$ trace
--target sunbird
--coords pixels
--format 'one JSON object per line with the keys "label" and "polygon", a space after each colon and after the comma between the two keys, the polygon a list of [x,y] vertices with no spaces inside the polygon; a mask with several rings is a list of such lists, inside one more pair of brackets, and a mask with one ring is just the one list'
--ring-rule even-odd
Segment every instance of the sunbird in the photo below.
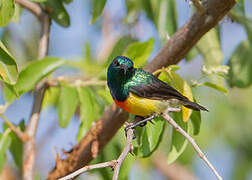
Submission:
{"label": "sunbird", "polygon": [[[159,115],[170,106],[175,104],[178,105],[182,105],[188,108],[198,111],[202,110],[205,111],[209,111],[204,107],[191,101],[176,90],[150,73],[143,70],[139,68],[134,68],[134,64],[128,57],[122,56],[117,56],[111,63],[108,69],[107,74],[107,84],[110,90],[110,92],[115,103],[120,107],[126,111],[132,114],[145,118],[149,120],[153,119],[156,115]],[[153,117],[149,119],[148,117]]]}

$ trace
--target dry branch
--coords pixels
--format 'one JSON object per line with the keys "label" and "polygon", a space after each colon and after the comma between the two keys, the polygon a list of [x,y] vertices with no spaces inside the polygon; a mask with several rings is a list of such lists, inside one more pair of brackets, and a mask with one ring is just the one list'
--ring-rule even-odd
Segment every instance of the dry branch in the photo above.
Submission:
{"label": "dry branch", "polygon": [[[197,42],[201,37],[218,23],[228,12],[234,5],[236,3],[235,0],[209,0],[203,3],[203,5],[206,10],[206,14],[200,15],[197,11],[169,40],[168,40],[161,51],[157,55],[145,68],[146,71],[152,72],[165,66],[173,64],[176,64],[184,58],[189,51]],[[78,144],[73,147],[72,151],[68,153],[67,158],[63,160],[61,159],[57,159],[55,168],[49,173],[48,179],[56,179],[64,176],[82,167],[87,164],[93,159],[91,149],[92,143],[95,141],[99,141],[99,150],[101,150],[110,140],[127,119],[128,118],[128,114],[122,111],[120,112],[118,108],[113,104],[110,108],[105,111],[103,115],[100,119],[90,130],[86,135]]]}

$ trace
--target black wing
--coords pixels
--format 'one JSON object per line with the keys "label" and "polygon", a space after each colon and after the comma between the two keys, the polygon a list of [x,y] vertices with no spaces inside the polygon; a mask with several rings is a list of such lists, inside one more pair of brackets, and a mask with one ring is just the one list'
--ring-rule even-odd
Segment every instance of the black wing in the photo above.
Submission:
{"label": "black wing", "polygon": [[144,97],[150,99],[160,100],[164,100],[175,99],[180,100],[183,105],[191,109],[197,110],[197,111],[201,110],[208,111],[207,109],[200,105],[196,103],[192,102],[186,97],[184,96],[176,90],[164,82],[160,80],[154,76],[150,75],[152,76],[151,80],[152,79],[149,83],[143,83],[136,85],[132,86],[129,88],[130,92],[131,92],[140,97]]}

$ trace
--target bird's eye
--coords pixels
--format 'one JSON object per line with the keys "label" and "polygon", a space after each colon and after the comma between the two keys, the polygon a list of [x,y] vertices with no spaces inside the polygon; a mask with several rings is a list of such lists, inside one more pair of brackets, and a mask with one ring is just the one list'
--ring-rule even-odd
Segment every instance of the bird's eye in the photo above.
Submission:
{"label": "bird's eye", "polygon": [[114,61],[113,64],[116,66],[120,66],[119,62],[118,61]]}

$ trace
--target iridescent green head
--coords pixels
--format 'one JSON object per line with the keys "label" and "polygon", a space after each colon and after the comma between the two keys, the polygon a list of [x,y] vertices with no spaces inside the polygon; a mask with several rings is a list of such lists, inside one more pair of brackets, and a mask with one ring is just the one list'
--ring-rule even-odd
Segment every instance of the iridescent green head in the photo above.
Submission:
{"label": "iridescent green head", "polygon": [[[108,69],[107,74],[107,78],[108,86],[110,89],[112,95],[115,99],[116,94],[122,96],[120,99],[126,98],[125,95],[126,97],[128,93],[124,86],[126,82],[128,82],[134,74],[135,70],[133,66],[133,62],[128,58],[123,56],[117,56],[111,63]],[[119,98],[118,96],[117,99]]]}
{"label": "iridescent green head", "polygon": [[107,76],[108,76],[108,80],[112,79],[111,78],[115,80],[116,79],[117,79],[122,82],[126,80],[132,76],[134,68],[133,66],[133,62],[128,58],[123,56],[117,56],[111,63],[108,69]]}

